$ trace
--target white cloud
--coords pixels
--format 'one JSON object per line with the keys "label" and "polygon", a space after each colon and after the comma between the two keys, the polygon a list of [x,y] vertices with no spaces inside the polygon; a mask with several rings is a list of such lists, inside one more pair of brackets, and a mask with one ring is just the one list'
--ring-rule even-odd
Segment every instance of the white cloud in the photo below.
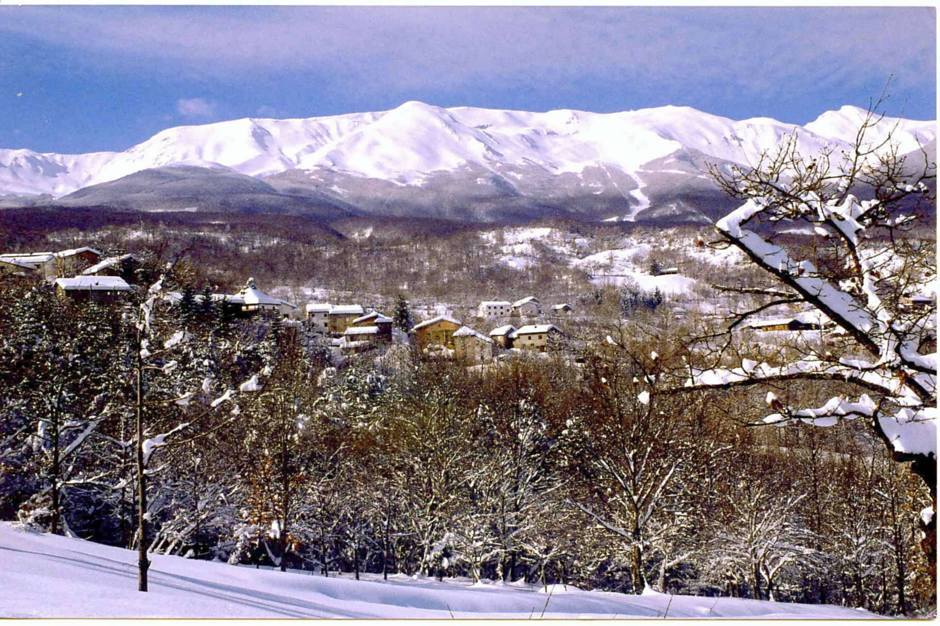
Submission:
{"label": "white cloud", "polygon": [[177,100],[176,107],[177,112],[182,116],[188,118],[207,118],[215,116],[215,104],[199,97],[193,98],[184,98]]}

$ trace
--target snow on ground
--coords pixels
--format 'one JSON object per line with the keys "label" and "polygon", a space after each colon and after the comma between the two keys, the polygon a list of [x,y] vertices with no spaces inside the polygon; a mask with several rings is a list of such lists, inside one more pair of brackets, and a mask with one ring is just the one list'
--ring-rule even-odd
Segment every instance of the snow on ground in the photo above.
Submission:
{"label": "snow on ground", "polygon": [[136,592],[136,552],[75,539],[27,532],[0,522],[0,617],[72,617],[359,618],[490,618],[661,617],[678,617],[835,618],[876,618],[869,612],[840,607],[779,603],[739,599],[674,596],[652,593],[637,596],[554,586],[547,590],[527,585],[472,584],[468,581],[439,581],[396,576],[385,582],[373,574],[369,580],[355,581],[348,576],[326,578],[305,573],[290,573],[156,555],[150,570],[150,592]]}
{"label": "snow on ground", "polygon": [[650,244],[638,243],[630,248],[606,250],[573,261],[571,265],[592,274],[591,282],[596,285],[608,285],[612,286],[635,285],[641,290],[651,292],[658,289],[663,293],[669,295],[685,294],[690,292],[697,281],[679,274],[654,276],[639,268],[644,264],[641,260],[647,257],[651,249]]}
{"label": "snow on ground", "polygon": [[[699,281],[687,275],[699,264],[717,268],[734,266],[745,263],[744,255],[734,247],[715,248],[702,244],[698,234],[667,229],[632,233],[609,243],[610,248],[590,253],[592,240],[581,235],[550,227],[520,227],[503,229],[499,235],[495,230],[481,233],[480,238],[485,244],[496,248],[495,260],[504,266],[520,270],[535,266],[539,261],[537,244],[548,248],[558,255],[568,266],[592,274],[592,284],[616,286],[634,285],[643,290],[651,292],[658,288],[664,294],[676,296],[690,294]],[[665,265],[679,265],[680,275],[654,276],[648,272],[650,255],[655,253]]]}

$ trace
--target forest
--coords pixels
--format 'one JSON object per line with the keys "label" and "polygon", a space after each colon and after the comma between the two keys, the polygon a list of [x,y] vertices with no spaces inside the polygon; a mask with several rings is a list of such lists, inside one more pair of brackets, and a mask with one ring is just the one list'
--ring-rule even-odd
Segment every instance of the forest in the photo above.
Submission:
{"label": "forest", "polygon": [[211,305],[155,306],[150,324],[163,343],[152,343],[143,381],[147,496],[145,537],[139,537],[134,450],[136,327],[128,308],[78,305],[57,298],[47,286],[11,281],[3,285],[0,381],[6,391],[0,409],[0,517],[104,543],[202,559],[317,571],[325,577],[337,571],[573,583],[588,588],[638,592],[646,586],[677,593],[847,604],[887,614],[912,614],[934,602],[915,513],[930,503],[917,481],[859,423],[847,421],[833,428],[752,426],[767,410],[759,393],[699,390],[679,395],[658,394],[640,380],[656,379],[681,363],[689,338],[664,315],[649,311],[605,332],[618,340],[593,344],[581,354],[512,359],[494,368],[476,371],[399,346],[333,368],[327,350],[301,326],[273,318],[233,319]]}

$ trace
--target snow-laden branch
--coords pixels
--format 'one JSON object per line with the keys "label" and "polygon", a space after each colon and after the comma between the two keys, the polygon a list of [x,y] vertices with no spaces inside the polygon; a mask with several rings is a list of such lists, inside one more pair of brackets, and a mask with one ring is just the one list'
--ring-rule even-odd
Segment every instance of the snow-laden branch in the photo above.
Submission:
{"label": "snow-laden branch", "polygon": [[716,223],[716,227],[729,241],[740,249],[758,265],[773,274],[808,300],[817,305],[820,310],[872,352],[878,353],[878,346],[869,335],[882,326],[877,317],[851,295],[841,290],[819,275],[817,268],[809,261],[794,261],[782,247],[770,242],[752,230],[746,229],[743,225],[770,207],[766,201],[752,199]]}
{"label": "snow-laden branch", "polygon": [[146,466],[149,464],[149,460],[154,451],[158,448],[166,445],[167,439],[174,434],[183,430],[189,426],[189,422],[185,422],[180,424],[166,433],[163,433],[151,438],[145,439],[142,444],[143,456],[143,465]]}

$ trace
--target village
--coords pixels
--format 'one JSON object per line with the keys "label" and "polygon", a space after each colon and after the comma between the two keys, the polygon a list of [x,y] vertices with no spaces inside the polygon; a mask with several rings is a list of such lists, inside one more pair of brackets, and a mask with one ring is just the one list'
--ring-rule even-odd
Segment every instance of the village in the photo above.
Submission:
{"label": "village", "polygon": [[[573,352],[572,348],[581,344],[574,332],[585,320],[570,302],[544,303],[531,294],[516,300],[483,300],[460,316],[444,303],[422,307],[421,319],[416,319],[402,296],[395,310],[383,310],[361,303],[334,303],[319,301],[296,304],[267,292],[250,277],[241,289],[233,293],[189,293],[171,291],[166,294],[168,302],[179,306],[188,298],[194,303],[202,303],[207,297],[234,318],[262,317],[279,320],[283,325],[303,330],[307,339],[333,351],[336,363],[356,354],[380,352],[393,345],[411,345],[423,355],[450,359],[471,366],[484,366],[513,355]],[[124,253],[107,256],[95,248],[86,246],[53,252],[0,253],[0,275],[50,284],[59,296],[77,303],[119,304],[128,302],[141,286],[139,276],[141,260],[136,254]],[[755,316],[738,329],[768,336],[779,335],[781,339],[801,334],[819,338],[820,331],[832,331],[834,325],[818,311],[794,311],[787,315]],[[933,306],[933,295],[921,294],[905,299],[905,310],[923,310]],[[675,276],[679,270],[654,262],[649,271],[656,276]],[[686,311],[675,306],[673,316],[682,316]]]}
{"label": "village", "polygon": [[[344,355],[397,344],[412,344],[423,354],[449,358],[471,365],[483,365],[511,352],[545,353],[562,349],[566,335],[562,328],[574,313],[570,303],[558,303],[545,307],[535,295],[512,301],[481,300],[471,321],[466,324],[446,311],[423,320],[395,319],[375,309],[357,303],[337,304],[313,301],[300,306],[265,292],[253,278],[248,278],[243,288],[235,293],[208,293],[213,302],[224,307],[235,317],[267,316],[290,326],[301,327]],[[137,288],[135,273],[141,262],[133,253],[106,257],[90,246],[54,252],[0,254],[0,274],[30,280],[40,280],[51,284],[59,296],[78,303],[117,304],[127,301]],[[167,292],[169,302],[179,305],[185,299],[182,291]],[[193,301],[198,303],[206,299],[206,294],[190,294]]]}

